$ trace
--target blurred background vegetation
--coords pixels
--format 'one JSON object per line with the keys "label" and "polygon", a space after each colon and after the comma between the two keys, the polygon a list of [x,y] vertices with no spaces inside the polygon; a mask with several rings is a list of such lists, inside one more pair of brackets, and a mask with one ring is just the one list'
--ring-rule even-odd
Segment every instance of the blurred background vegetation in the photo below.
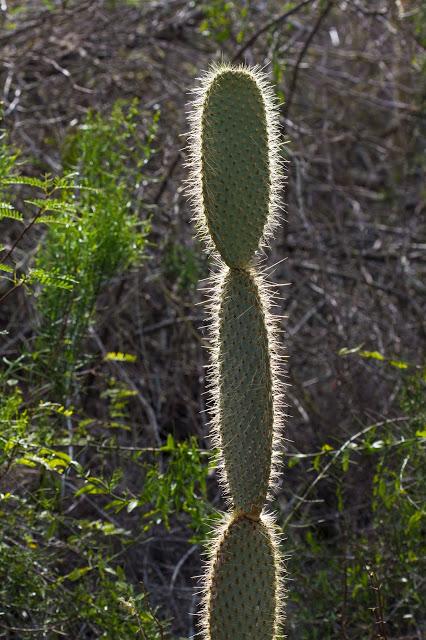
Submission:
{"label": "blurred background vegetation", "polygon": [[282,286],[279,306],[288,358],[286,375],[288,412],[283,479],[272,505],[284,533],[283,549],[288,561],[286,636],[291,640],[342,639],[423,640],[426,634],[425,490],[426,478],[426,250],[425,185],[426,11],[422,1],[395,0],[191,0],[0,0],[1,93],[0,192],[0,639],[189,639],[196,633],[197,581],[210,525],[223,508],[215,476],[216,454],[209,451],[204,375],[208,356],[201,280],[208,275],[207,260],[193,234],[188,203],[184,195],[186,107],[195,79],[213,60],[221,59],[264,66],[281,101],[281,120],[287,143],[281,152],[288,163],[285,216],[266,263],[271,280]]}

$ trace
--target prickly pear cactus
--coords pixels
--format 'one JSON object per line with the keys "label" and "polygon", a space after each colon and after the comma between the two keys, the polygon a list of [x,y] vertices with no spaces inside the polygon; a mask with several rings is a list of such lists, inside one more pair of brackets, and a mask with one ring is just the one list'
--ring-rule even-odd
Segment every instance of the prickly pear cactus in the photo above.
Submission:
{"label": "prickly pear cactus", "polygon": [[264,513],[264,506],[277,473],[276,460],[281,430],[280,391],[278,381],[278,353],[274,319],[270,312],[271,294],[263,275],[256,267],[256,256],[264,247],[276,224],[278,205],[277,194],[282,173],[279,158],[279,140],[276,107],[271,89],[260,70],[221,64],[213,67],[203,78],[191,110],[190,191],[193,200],[197,227],[220,266],[219,272],[214,278],[213,295],[210,309],[213,347],[210,379],[213,419],[213,439],[221,454],[221,481],[231,509],[217,533],[205,575],[202,620],[204,640],[276,640],[280,639],[283,595],[283,569],[278,549],[276,528],[270,516]]}
{"label": "prickly pear cactus", "polygon": [[217,424],[219,431],[227,481],[234,508],[242,512],[260,514],[267,497],[271,467],[271,454],[273,442],[273,410],[272,381],[268,340],[268,334],[259,286],[254,271],[230,268],[226,273],[221,288],[218,337],[218,409]]}

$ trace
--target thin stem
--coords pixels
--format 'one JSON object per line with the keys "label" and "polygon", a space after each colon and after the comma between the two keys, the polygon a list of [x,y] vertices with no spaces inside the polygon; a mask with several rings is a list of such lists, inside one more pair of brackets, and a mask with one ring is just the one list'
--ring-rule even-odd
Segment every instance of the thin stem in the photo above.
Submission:
{"label": "thin stem", "polygon": [[287,117],[291,106],[297,83],[298,76],[301,64],[306,53],[313,39],[317,33],[323,21],[333,6],[334,0],[330,0],[319,16],[307,38],[300,52],[296,62],[290,86],[288,92],[287,100],[284,106],[284,116]]}
{"label": "thin stem", "polygon": [[277,17],[264,25],[257,31],[245,42],[237,52],[232,59],[232,62],[238,62],[245,51],[252,46],[261,35],[270,29],[278,26],[284,22],[288,18],[292,15],[296,13],[300,10],[305,6],[312,3],[314,0],[304,0],[296,6],[282,14]]}

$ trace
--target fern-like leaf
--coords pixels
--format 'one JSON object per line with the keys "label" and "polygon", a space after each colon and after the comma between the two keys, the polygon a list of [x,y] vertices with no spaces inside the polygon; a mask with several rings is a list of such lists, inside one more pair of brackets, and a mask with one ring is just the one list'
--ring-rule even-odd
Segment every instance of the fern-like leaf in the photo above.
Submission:
{"label": "fern-like leaf", "polygon": [[58,199],[51,198],[49,199],[36,198],[32,199],[28,199],[24,201],[26,204],[30,204],[38,207],[46,211],[55,211],[64,212],[68,211],[72,212],[76,212],[77,208],[75,205],[69,202]]}
{"label": "fern-like leaf", "polygon": [[23,220],[22,214],[15,209],[11,204],[0,200],[0,219],[5,218],[9,218],[20,221],[24,221]]}
{"label": "fern-like leaf", "polygon": [[64,218],[47,215],[42,215],[35,220],[34,223],[35,224],[57,225],[67,225],[73,218],[69,216],[65,219]]}
{"label": "fern-like leaf", "polygon": [[1,183],[7,185],[26,185],[41,189],[44,191],[48,189],[52,183],[51,179],[47,178],[48,177],[42,179],[29,176],[9,176],[1,179]]}
{"label": "fern-like leaf", "polygon": [[58,273],[54,271],[49,271],[39,268],[33,268],[29,273],[27,279],[27,283],[38,282],[43,285],[61,289],[72,290],[78,281],[66,275]]}

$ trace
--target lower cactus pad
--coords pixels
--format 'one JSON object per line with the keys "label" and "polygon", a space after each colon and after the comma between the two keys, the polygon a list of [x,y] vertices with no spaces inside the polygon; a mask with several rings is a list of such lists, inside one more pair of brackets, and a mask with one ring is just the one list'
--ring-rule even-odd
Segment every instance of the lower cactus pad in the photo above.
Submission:
{"label": "lower cactus pad", "polygon": [[255,521],[242,516],[232,521],[222,534],[213,555],[210,574],[207,579],[206,630],[205,636],[207,640],[277,640],[280,584],[279,569],[280,565],[272,532],[267,524],[261,520]]}

